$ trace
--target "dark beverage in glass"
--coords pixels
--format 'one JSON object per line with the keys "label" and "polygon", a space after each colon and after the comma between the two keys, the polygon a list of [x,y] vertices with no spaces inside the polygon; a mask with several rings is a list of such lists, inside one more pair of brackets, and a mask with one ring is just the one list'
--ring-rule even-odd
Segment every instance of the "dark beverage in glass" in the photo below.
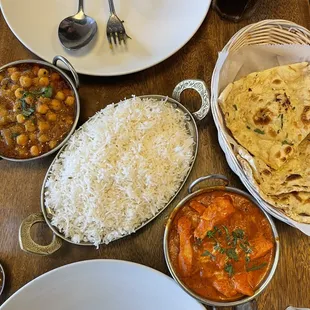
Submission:
{"label": "dark beverage in glass", "polygon": [[213,6],[218,13],[222,17],[236,22],[244,18],[247,18],[254,11],[255,7],[258,2],[258,0],[213,0]]}

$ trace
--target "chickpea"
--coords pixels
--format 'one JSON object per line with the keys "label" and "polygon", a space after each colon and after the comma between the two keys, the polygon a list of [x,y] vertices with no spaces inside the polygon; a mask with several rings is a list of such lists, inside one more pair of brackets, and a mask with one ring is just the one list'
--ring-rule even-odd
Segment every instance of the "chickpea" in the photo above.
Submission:
{"label": "chickpea", "polygon": [[63,92],[67,98],[67,96],[72,96],[73,94],[73,92],[69,89],[63,89]]}
{"label": "chickpea", "polygon": [[29,139],[33,142],[37,140],[37,138],[36,134],[32,133],[29,134]]}
{"label": "chickpea", "polygon": [[41,67],[38,71],[38,74],[37,74],[39,78],[43,77],[47,77],[48,75],[48,71],[46,69],[42,68]]}
{"label": "chickpea", "polygon": [[65,100],[65,95],[62,91],[58,91],[56,94],[55,98],[59,100]]}
{"label": "chickpea", "polygon": [[48,112],[46,115],[48,121],[52,121],[53,122],[57,120],[57,115],[56,114],[52,112]]}
{"label": "chickpea", "polygon": [[15,84],[11,86],[11,91],[15,92],[19,87],[19,85]]}
{"label": "chickpea", "polygon": [[22,98],[24,93],[24,89],[23,88],[19,88],[17,89],[16,89],[14,93],[16,98],[18,99]]}
{"label": "chickpea", "polygon": [[32,83],[34,86],[38,86],[39,84],[39,79],[40,78],[36,77],[32,79]]}
{"label": "chickpea", "polygon": [[68,96],[65,101],[65,104],[69,106],[72,106],[74,104],[75,100],[76,99],[72,96]]}
{"label": "chickpea", "polygon": [[20,156],[26,156],[27,155],[27,151],[23,148],[18,148],[17,150]]}
{"label": "chickpea", "polygon": [[54,72],[51,74],[51,80],[54,81],[58,81],[60,79],[60,75],[58,73]]}
{"label": "chickpea", "polygon": [[48,112],[49,108],[46,104],[42,103],[40,104],[38,104],[36,109],[38,113],[42,114],[46,114]]}
{"label": "chickpea", "polygon": [[40,69],[41,68],[37,65],[33,66],[32,70],[33,74],[37,76]]}
{"label": "chickpea", "polygon": [[21,108],[21,103],[18,101],[14,103],[13,106],[13,112],[18,112]]}
{"label": "chickpea", "polygon": [[6,86],[9,82],[10,80],[7,78],[3,78],[1,82],[1,86]]}
{"label": "chickpea", "polygon": [[24,123],[25,121],[26,120],[24,115],[22,114],[18,114],[16,117],[17,122],[20,123]]}
{"label": "chickpea", "polygon": [[47,77],[43,77],[39,78],[39,85],[44,86],[48,86],[49,84],[49,78]]}
{"label": "chickpea", "polygon": [[20,80],[21,74],[21,73],[17,71],[16,71],[12,73],[10,77],[13,82],[18,82],[19,78]]}
{"label": "chickpea", "polygon": [[16,67],[11,67],[7,69],[7,70],[10,75],[14,72],[18,71]]}
{"label": "chickpea", "polygon": [[71,125],[73,124],[73,120],[72,117],[69,116],[65,118],[65,120],[66,124]]}
{"label": "chickpea", "polygon": [[0,109],[0,117],[2,117],[7,116],[8,112],[7,110],[3,108],[4,109]]}
{"label": "chickpea", "polygon": [[30,152],[32,156],[38,156],[39,154],[39,150],[38,146],[34,145],[30,148]]}
{"label": "chickpea", "polygon": [[0,75],[0,83],[4,78],[4,76],[2,75]]}
{"label": "chickpea", "polygon": [[26,76],[21,76],[19,80],[21,86],[27,88],[29,88],[32,84],[32,79],[30,77]]}
{"label": "chickpea", "polygon": [[6,116],[2,116],[4,117],[0,117],[0,126],[3,126],[7,124],[8,120]]}
{"label": "chickpea", "polygon": [[38,139],[41,143],[45,143],[45,142],[49,141],[49,139],[47,135],[43,134],[41,135],[40,135]]}
{"label": "chickpea", "polygon": [[28,136],[25,134],[19,134],[21,135],[17,136],[16,140],[17,144],[23,146],[27,145],[28,141]]}
{"label": "chickpea", "polygon": [[57,143],[57,141],[53,140],[52,139],[49,143],[49,147],[52,149],[56,147]]}
{"label": "chickpea", "polygon": [[[16,121],[16,116],[14,114],[10,114],[6,116],[7,120],[12,123]],[[17,128],[18,133],[20,133],[20,128]]]}
{"label": "chickpea", "polygon": [[33,105],[34,101],[34,97],[30,95],[26,97],[25,100],[27,104],[32,105]]}
{"label": "chickpea", "polygon": [[35,125],[31,120],[27,120],[24,125],[25,125],[25,127],[26,131],[30,132],[34,132],[36,130],[36,126]]}
{"label": "chickpea", "polygon": [[47,131],[50,127],[49,123],[48,122],[40,121],[38,123],[38,127],[40,131]]}
{"label": "chickpea", "polygon": [[50,98],[46,98],[46,97],[41,96],[40,95],[39,100],[41,103],[49,104],[51,100]]}
{"label": "chickpea", "polygon": [[60,101],[56,99],[52,99],[51,103],[50,104],[51,108],[56,111],[60,110],[61,108],[61,103]]}
{"label": "chickpea", "polygon": [[4,92],[4,94],[8,97],[13,97],[14,96],[14,92],[9,89]]}

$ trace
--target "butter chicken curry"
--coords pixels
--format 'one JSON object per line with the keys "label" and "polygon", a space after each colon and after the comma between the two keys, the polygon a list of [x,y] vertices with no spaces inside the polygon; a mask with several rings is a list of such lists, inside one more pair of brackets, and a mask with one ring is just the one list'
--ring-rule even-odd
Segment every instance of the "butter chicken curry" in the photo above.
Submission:
{"label": "butter chicken curry", "polygon": [[245,295],[252,296],[265,277],[273,263],[275,243],[271,227],[261,210],[250,201],[241,195],[229,192],[218,191],[204,193],[195,197],[184,205],[177,213],[173,220],[168,239],[169,254],[174,271],[185,286],[198,295],[204,298],[215,301],[232,301],[240,299]]}
{"label": "butter chicken curry", "polygon": [[47,67],[40,66],[36,64],[20,64],[22,65],[8,68],[0,72],[0,155],[11,158],[24,158],[35,157],[47,152],[57,146],[69,132],[74,122],[75,116],[75,97],[73,92],[68,84],[60,74]]}

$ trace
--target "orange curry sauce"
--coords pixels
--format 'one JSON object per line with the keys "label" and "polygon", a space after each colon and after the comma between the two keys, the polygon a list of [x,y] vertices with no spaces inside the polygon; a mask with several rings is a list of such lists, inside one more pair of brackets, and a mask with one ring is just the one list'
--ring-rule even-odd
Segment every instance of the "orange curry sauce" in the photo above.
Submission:
{"label": "orange curry sauce", "polygon": [[215,301],[232,301],[240,299],[245,295],[251,296],[265,277],[272,265],[274,254],[275,242],[270,224],[261,210],[250,201],[241,195],[229,192],[219,191],[211,191],[195,197],[184,205],[177,213],[172,223],[168,240],[169,254],[174,271],[185,286],[200,296]]}

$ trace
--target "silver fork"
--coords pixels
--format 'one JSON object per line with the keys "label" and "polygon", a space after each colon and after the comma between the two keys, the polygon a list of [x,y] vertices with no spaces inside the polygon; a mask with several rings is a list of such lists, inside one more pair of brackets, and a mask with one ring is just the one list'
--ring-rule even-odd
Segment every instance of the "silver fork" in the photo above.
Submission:
{"label": "silver fork", "polygon": [[112,39],[113,37],[114,44],[117,45],[117,39],[120,46],[122,41],[126,44],[126,39],[130,38],[126,33],[123,23],[117,15],[115,11],[114,3],[113,0],[108,0],[110,9],[110,15],[109,19],[107,23],[107,36],[111,49],[112,47]]}

